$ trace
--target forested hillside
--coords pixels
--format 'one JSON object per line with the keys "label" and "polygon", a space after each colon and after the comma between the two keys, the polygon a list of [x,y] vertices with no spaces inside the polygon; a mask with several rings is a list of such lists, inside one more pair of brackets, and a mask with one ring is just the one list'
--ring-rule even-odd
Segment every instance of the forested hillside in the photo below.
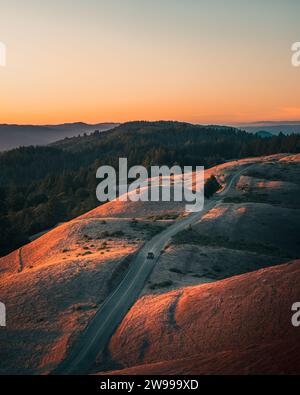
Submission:
{"label": "forested hillside", "polygon": [[119,157],[127,157],[129,166],[141,164],[147,167],[154,165],[202,165],[209,167],[231,159],[285,152],[300,153],[300,135],[281,135],[266,139],[232,128],[213,126],[206,127],[174,122],[133,122],[121,125],[112,131],[101,133],[96,131],[92,135],[66,139],[47,147],[34,147],[20,148],[0,154],[0,256],[5,254],[27,242],[29,236],[53,226],[59,222],[71,219],[93,208],[98,204],[95,194],[97,181],[95,176],[97,168],[101,165],[113,165],[117,170]]}

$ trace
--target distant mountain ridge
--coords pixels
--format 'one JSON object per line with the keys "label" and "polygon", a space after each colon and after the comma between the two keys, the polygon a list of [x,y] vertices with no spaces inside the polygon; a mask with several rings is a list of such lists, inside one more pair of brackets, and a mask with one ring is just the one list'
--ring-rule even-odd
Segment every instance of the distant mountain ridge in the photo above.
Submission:
{"label": "distant mountain ridge", "polygon": [[278,135],[281,133],[288,135],[295,133],[296,134],[300,134],[300,121],[288,121],[284,122],[270,121],[260,121],[262,122],[257,122],[246,124],[238,124],[232,125],[246,131],[250,133],[265,132],[271,133],[273,135]]}
{"label": "distant mountain ridge", "polygon": [[[0,152],[5,151],[23,146],[39,145],[41,146],[46,145],[60,141],[66,138],[71,138],[85,134],[89,134],[97,130],[101,133],[119,127],[120,123],[105,123],[89,124],[82,122],[76,122],[72,123],[67,123],[51,125],[29,125],[7,124],[0,124]],[[236,124],[231,126],[253,134],[259,132],[258,136],[263,133],[266,135],[259,137],[264,137],[274,135],[278,135],[281,133],[288,135],[295,133],[300,135],[300,121],[282,122],[273,122],[264,121],[260,122],[245,124]],[[206,128],[227,128],[224,126],[217,126],[207,125]],[[187,124],[178,121],[178,125]],[[127,124],[135,124],[133,122]]]}
{"label": "distant mountain ridge", "polygon": [[90,133],[99,130],[99,132],[110,130],[119,125],[115,123],[108,123],[88,124],[80,122],[75,123],[69,123],[54,125],[28,125],[6,124],[0,124],[0,151],[5,151],[22,146],[41,145],[46,145],[65,138],[68,137],[73,137],[79,134]]}

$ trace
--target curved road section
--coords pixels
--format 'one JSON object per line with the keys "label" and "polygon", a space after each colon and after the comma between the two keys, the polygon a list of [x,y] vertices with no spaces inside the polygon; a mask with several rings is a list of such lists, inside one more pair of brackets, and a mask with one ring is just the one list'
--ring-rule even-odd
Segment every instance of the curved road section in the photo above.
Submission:
{"label": "curved road section", "polygon": [[[252,165],[241,170],[234,175],[222,192],[216,195],[205,203],[204,209],[200,212],[194,213],[175,223],[146,243],[139,252],[132,263],[126,275],[114,292],[110,295],[99,309],[82,335],[68,357],[54,370],[52,374],[59,375],[82,375],[88,373],[95,362],[98,354],[105,349],[110,339],[129,310],[138,298],[148,278],[156,265],[162,250],[174,235],[200,220],[206,213],[216,206],[222,203],[224,198],[243,172],[254,166]],[[156,258],[152,260],[146,258],[149,252],[153,253]]]}

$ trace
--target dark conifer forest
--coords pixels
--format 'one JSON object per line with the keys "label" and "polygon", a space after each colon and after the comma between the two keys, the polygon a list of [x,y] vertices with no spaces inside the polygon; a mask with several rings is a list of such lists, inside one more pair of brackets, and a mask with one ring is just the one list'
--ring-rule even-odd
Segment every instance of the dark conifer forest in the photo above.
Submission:
{"label": "dark conifer forest", "polygon": [[133,122],[123,124],[111,131],[101,133],[96,131],[90,135],[69,138],[45,147],[24,147],[0,153],[0,257],[26,243],[30,236],[54,226],[58,223],[71,219],[99,205],[95,194],[97,182],[96,169],[102,165],[113,165],[117,170],[119,157],[128,157],[128,166],[143,165],[148,168],[153,165],[165,165],[198,166],[203,165],[207,168],[232,159],[280,153],[300,153],[300,135],[281,135],[268,138],[255,136],[234,128],[215,126],[200,126],[175,122]]}

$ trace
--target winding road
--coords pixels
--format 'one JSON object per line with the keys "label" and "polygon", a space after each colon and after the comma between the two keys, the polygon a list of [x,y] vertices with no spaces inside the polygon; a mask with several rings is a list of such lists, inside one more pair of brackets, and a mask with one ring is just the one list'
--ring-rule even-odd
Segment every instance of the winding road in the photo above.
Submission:
{"label": "winding road", "polygon": [[[137,300],[146,282],[158,261],[162,250],[174,235],[197,222],[210,210],[221,203],[224,198],[241,175],[244,172],[254,165],[245,167],[235,174],[223,190],[205,203],[204,209],[200,212],[194,213],[175,223],[154,237],[142,247],[136,256],[125,276],[119,285],[103,304],[99,309],[67,358],[54,370],[52,374],[59,375],[82,375],[88,373],[95,362],[98,354],[105,349],[110,339],[129,310]],[[157,259],[151,260],[147,259],[148,252],[153,252]]]}

